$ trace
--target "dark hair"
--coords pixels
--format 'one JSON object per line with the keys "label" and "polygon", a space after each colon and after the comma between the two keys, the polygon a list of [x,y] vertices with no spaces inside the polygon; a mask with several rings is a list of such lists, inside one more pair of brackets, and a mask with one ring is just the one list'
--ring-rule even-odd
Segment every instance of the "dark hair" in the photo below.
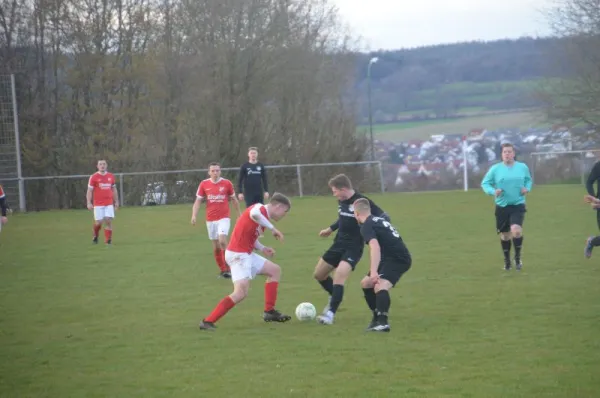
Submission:
{"label": "dark hair", "polygon": [[220,163],[218,162],[212,162],[209,164],[209,168],[212,166],[216,166],[220,167]]}
{"label": "dark hair", "polygon": [[328,183],[329,186],[338,189],[342,189],[346,188],[348,189],[352,189],[352,184],[350,179],[344,174],[340,174],[331,178]]}

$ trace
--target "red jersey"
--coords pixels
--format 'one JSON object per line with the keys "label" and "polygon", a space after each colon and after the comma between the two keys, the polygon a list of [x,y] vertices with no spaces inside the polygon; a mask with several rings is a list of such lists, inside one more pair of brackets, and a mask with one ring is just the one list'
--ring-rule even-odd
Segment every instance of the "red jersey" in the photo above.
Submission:
{"label": "red jersey", "polygon": [[230,216],[229,198],[235,195],[234,187],[230,180],[221,178],[216,183],[209,179],[203,180],[199,185],[197,192],[197,197],[206,199],[206,221],[216,221],[225,218],[229,218]]}
{"label": "red jersey", "polygon": [[268,220],[269,217],[266,206],[259,203],[247,208],[242,214],[235,225],[228,245],[227,250],[239,253],[251,253],[254,249],[254,245],[258,238],[266,229],[251,218],[250,213],[254,207],[259,206],[261,214],[265,216]]}
{"label": "red jersey", "polygon": [[93,190],[93,206],[108,206],[114,204],[114,200],[113,189],[116,183],[114,175],[108,172],[101,174],[100,172],[96,172],[89,178],[88,187]]}
{"label": "red jersey", "polygon": [[5,193],[1,185],[0,186],[0,198],[1,198],[5,197]]}

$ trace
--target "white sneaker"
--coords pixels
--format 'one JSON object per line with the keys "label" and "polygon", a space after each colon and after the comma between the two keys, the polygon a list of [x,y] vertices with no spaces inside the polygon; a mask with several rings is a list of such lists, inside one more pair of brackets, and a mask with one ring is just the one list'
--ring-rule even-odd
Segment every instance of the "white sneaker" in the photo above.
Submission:
{"label": "white sneaker", "polygon": [[332,325],[334,322],[334,314],[330,311],[327,312],[327,313],[320,315],[317,318],[318,323],[325,325]]}
{"label": "white sneaker", "polygon": [[331,300],[331,296],[329,296],[328,302],[326,306],[324,308],[322,312],[323,315],[325,315],[330,311],[331,307],[330,308]]}

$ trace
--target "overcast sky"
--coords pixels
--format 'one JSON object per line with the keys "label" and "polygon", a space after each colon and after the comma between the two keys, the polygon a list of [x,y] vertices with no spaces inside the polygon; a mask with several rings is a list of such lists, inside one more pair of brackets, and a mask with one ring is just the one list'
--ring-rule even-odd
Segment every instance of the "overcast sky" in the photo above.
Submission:
{"label": "overcast sky", "polygon": [[549,6],[553,0],[338,0],[331,0],[338,7],[344,22],[350,25],[354,33],[362,37],[366,50],[392,49],[471,40],[493,40],[503,38],[516,38],[523,35],[546,36],[549,31],[541,10]]}

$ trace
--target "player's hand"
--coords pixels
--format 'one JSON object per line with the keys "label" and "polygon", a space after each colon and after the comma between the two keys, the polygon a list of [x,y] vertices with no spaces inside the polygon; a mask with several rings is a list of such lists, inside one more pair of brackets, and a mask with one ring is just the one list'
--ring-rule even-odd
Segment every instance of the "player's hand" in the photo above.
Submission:
{"label": "player's hand", "polygon": [[272,248],[268,247],[264,247],[262,250],[262,251],[266,256],[270,257],[274,256],[275,252],[276,251]]}
{"label": "player's hand", "polygon": [[270,196],[268,192],[264,192],[264,199],[267,200],[268,200]]}
{"label": "player's hand", "polygon": [[88,210],[93,210],[93,205],[90,203],[88,203],[87,206]]}
{"label": "player's hand", "polygon": [[329,228],[322,230],[319,232],[319,236],[322,237],[326,237],[330,236],[333,231],[330,227]]}
{"label": "player's hand", "polygon": [[238,194],[238,199],[239,201],[243,201],[244,199],[244,195],[241,193]]}
{"label": "player's hand", "polygon": [[275,239],[279,240],[283,242],[284,240],[284,236],[280,231],[275,228],[272,230],[272,234],[275,238]]}
{"label": "player's hand", "polygon": [[191,224],[194,225],[196,225],[196,217],[194,216],[192,216],[191,220]]}
{"label": "player's hand", "polygon": [[600,209],[600,202],[596,202],[592,204],[591,203],[591,207],[594,209]]}
{"label": "player's hand", "polygon": [[114,209],[117,210],[119,209],[119,204],[118,203],[114,203]]}
{"label": "player's hand", "polygon": [[495,196],[498,197],[502,194],[503,190],[501,189],[496,189],[495,192]]}
{"label": "player's hand", "polygon": [[587,203],[591,203],[591,204],[600,202],[598,199],[591,195],[587,194],[584,197],[584,201]]}
{"label": "player's hand", "polygon": [[376,272],[370,272],[370,280],[373,285],[376,285],[379,281],[379,274]]}
{"label": "player's hand", "polygon": [[2,221],[0,221],[2,224],[6,224],[8,222],[8,218],[6,216],[2,216],[0,220]]}
{"label": "player's hand", "polygon": [[529,191],[528,192],[527,188],[523,187],[521,189],[521,195],[526,195]]}

